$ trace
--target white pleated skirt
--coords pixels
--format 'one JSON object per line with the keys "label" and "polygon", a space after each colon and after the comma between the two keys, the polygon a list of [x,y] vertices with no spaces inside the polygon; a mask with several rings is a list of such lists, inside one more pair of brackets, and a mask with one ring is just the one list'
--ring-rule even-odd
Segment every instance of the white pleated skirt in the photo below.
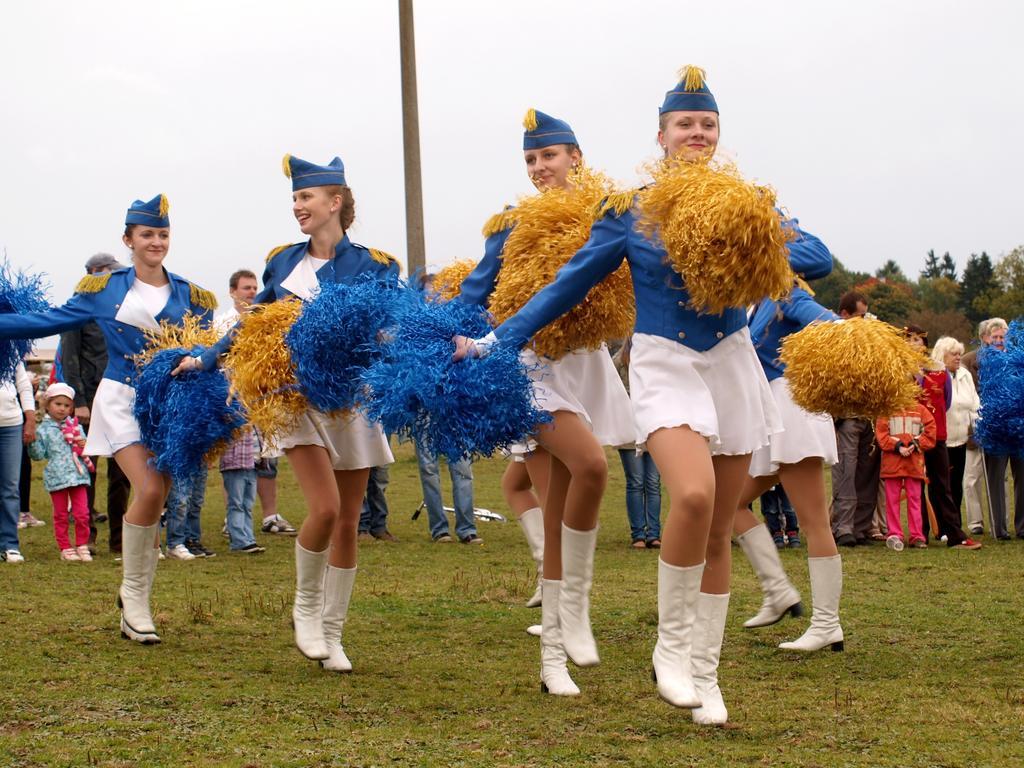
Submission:
{"label": "white pleated skirt", "polygon": [[712,455],[737,455],[750,454],[769,443],[770,436],[782,428],[781,419],[765,375],[754,350],[747,327],[731,334],[709,350],[700,352],[661,336],[642,334],[634,334],[629,367],[630,391],[636,424],[636,441],[639,447],[645,445],[648,437],[659,429],[686,426],[708,439]]}
{"label": "white pleated skirt", "polygon": [[783,376],[769,382],[771,391],[782,419],[783,431],[772,435],[768,446],[761,447],[753,453],[749,474],[753,477],[776,475],[781,464],[794,464],[811,457],[821,458],[827,466],[837,463],[837,445],[833,420],[827,414],[813,414],[803,409],[793,401],[787,381]]}
{"label": "white pleated skirt", "polygon": [[[574,351],[557,360],[539,357],[531,350],[521,352],[521,361],[528,367],[534,395],[538,407],[550,413],[565,411],[577,414],[584,422],[603,446],[615,446],[633,443],[635,428],[629,396],[615,368],[606,345],[602,344],[599,349]],[[514,455],[528,452],[537,446],[532,438],[528,443],[515,444],[510,450]]]}
{"label": "white pleated skirt", "polygon": [[291,431],[275,438],[273,449],[284,452],[292,448],[305,445],[321,446],[327,450],[334,470],[351,470],[376,467],[393,463],[394,459],[389,443],[379,423],[368,421],[360,411],[346,411],[328,415],[311,408],[305,411]]}
{"label": "white pleated skirt", "polygon": [[128,384],[105,378],[100,382],[93,401],[87,433],[85,451],[86,455],[100,457],[109,457],[123,448],[141,442],[140,427],[133,413],[135,398],[135,389]]}

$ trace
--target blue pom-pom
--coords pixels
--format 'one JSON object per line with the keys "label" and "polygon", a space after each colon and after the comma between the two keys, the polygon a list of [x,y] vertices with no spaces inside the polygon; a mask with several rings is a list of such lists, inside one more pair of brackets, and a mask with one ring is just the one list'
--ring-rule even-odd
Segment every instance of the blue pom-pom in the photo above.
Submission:
{"label": "blue pom-pom", "polygon": [[975,437],[986,453],[1003,456],[1024,456],[1024,322],[1016,320],[1011,323],[1006,336],[1004,352],[990,346],[984,347],[979,353],[979,386],[981,402],[980,418],[976,426]]}
{"label": "blue pom-pom", "polygon": [[220,368],[210,371],[193,371],[172,377],[170,373],[184,356],[202,353],[202,347],[191,349],[166,349],[156,353],[137,375],[135,383],[136,393],[134,413],[139,425],[144,446],[154,454],[153,462],[156,469],[166,473],[178,482],[188,482],[198,474],[205,464],[208,454],[221,443],[230,441],[233,433],[246,423],[241,407],[233,398],[229,404],[229,383]]}
{"label": "blue pom-pom", "polygon": [[378,276],[364,274],[348,282],[322,284],[314,299],[304,302],[301,314],[287,333],[286,340],[295,368],[299,389],[314,408],[326,412],[352,408],[357,402],[360,386],[359,377],[380,353],[380,332],[394,323],[401,297],[406,293],[395,279],[382,281]]}
{"label": "blue pom-pom", "polygon": [[[14,313],[23,314],[47,311],[52,307],[46,297],[46,284],[42,275],[34,275],[15,269],[5,261],[0,266],[0,314]],[[0,382],[12,381],[16,367],[32,349],[34,341],[26,339],[10,339],[0,341]]]}
{"label": "blue pom-pom", "polygon": [[536,406],[530,379],[515,347],[498,345],[487,357],[452,363],[452,336],[480,337],[491,329],[484,309],[455,301],[440,303],[417,296],[404,303],[397,333],[386,345],[385,356],[368,369],[363,377],[368,393],[366,407],[368,417],[381,422],[386,432],[411,438],[435,455],[443,455],[450,461],[488,455],[526,438],[538,424],[550,421],[550,416]]}

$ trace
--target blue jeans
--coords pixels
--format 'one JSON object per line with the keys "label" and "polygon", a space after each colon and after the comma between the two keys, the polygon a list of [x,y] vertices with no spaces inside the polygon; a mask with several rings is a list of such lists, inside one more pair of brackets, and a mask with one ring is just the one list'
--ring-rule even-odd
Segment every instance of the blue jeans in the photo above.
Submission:
{"label": "blue jeans", "polygon": [[660,474],[650,453],[646,452],[638,456],[634,448],[618,450],[625,475],[627,513],[631,529],[632,540],[643,540],[648,541],[660,538],[660,515],[661,511]]}
{"label": "blue jeans", "polygon": [[389,480],[389,471],[387,466],[371,468],[368,481],[358,528],[359,533],[370,533],[377,536],[387,531],[387,521],[388,509],[385,495]]}
{"label": "blue jeans", "polygon": [[[449,534],[448,518],[444,509],[441,491],[438,458],[422,447],[417,445],[416,450],[423,496],[428,512],[428,521],[431,538],[436,538]],[[477,533],[474,516],[473,476],[471,462],[464,459],[453,464],[449,462],[448,468],[452,483],[456,526],[455,531],[458,538],[464,539]]]}
{"label": "blue jeans", "polygon": [[207,477],[207,470],[205,466],[192,481],[185,483],[174,482],[166,503],[167,543],[168,549],[187,542],[199,542],[201,537],[200,514],[204,503]]}
{"label": "blue jeans", "polygon": [[23,425],[0,427],[0,551],[19,550],[18,525],[20,507],[19,483],[21,471]]}
{"label": "blue jeans", "polygon": [[222,478],[227,498],[226,522],[231,550],[239,550],[256,543],[253,531],[252,513],[256,494],[257,475],[255,469],[221,470]]}
{"label": "blue jeans", "polygon": [[762,514],[765,519],[767,527],[772,534],[798,531],[798,524],[795,512],[782,486],[777,485],[760,496]]}

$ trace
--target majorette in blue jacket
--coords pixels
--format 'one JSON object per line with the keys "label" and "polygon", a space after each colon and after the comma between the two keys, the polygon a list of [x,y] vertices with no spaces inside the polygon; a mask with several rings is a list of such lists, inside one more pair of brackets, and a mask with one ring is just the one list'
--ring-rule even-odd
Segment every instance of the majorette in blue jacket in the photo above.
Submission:
{"label": "majorette in blue jacket", "polygon": [[[663,245],[637,232],[634,207],[620,213],[610,210],[594,223],[589,240],[559,271],[554,281],[542,289],[515,315],[496,328],[494,334],[501,343],[525,344],[535,333],[582,301],[590,289],[613,271],[626,259],[630,265],[636,305],[636,333],[656,335],[676,341],[698,351],[706,351],[726,337],[747,325],[746,308],[731,308],[720,314],[701,314],[687,306],[689,297],[680,275],[672,269]],[[795,229],[798,237],[789,243],[790,264],[795,272],[808,280],[827,275],[831,270],[832,256],[821,240],[799,229],[795,218],[786,223]]]}
{"label": "majorette in blue jacket", "polygon": [[[399,266],[395,259],[384,252],[353,243],[346,234],[336,246],[335,256],[320,267],[315,276],[319,283],[335,283],[365,273],[377,273],[384,277],[398,277]],[[306,255],[309,243],[303,242],[277,247],[268,254],[263,278],[264,288],[255,298],[255,303],[269,303],[295,294],[282,285]],[[218,358],[230,348],[236,327],[223,336],[216,344],[205,351],[201,357],[202,367],[208,370],[214,368]]]}
{"label": "majorette in blue jacket", "polygon": [[213,294],[172,273],[166,272],[171,288],[169,299],[163,309],[154,317],[147,312],[140,302],[126,298],[136,278],[135,268],[126,268],[105,274],[87,276],[80,281],[73,296],[63,306],[41,313],[15,314],[0,314],[0,338],[40,338],[78,328],[93,320],[99,325],[107,344],[108,362],[103,377],[124,384],[132,385],[135,374],[134,356],[143,350],[146,344],[143,328],[156,329],[162,321],[177,325],[188,312],[198,316],[204,326],[211,322],[216,300]]}

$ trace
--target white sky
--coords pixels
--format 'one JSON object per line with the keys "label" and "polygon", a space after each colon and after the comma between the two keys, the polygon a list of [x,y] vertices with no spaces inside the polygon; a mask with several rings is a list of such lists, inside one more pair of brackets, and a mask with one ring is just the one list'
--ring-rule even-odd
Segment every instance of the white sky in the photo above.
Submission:
{"label": "white sky", "polygon": [[[1020,187],[1024,172],[1024,46],[1019,45],[1024,5],[1010,0],[963,2],[738,2],[417,0],[415,11],[428,265],[482,254],[480,227],[489,215],[531,188],[522,165],[520,120],[530,106],[570,121],[591,163],[626,183],[637,183],[641,164],[654,157],[658,107],[683,63],[703,65],[722,112],[722,144],[749,177],[777,188],[781,202],[851,267],[872,271],[890,257],[914,276],[929,248],[951,252],[961,267],[972,250],[998,255],[1024,242]],[[0,12],[0,126],[4,156],[0,176],[0,244],[15,265],[49,272],[55,302],[65,301],[91,253],[103,250],[126,257],[120,238],[129,201],[165,192],[172,203],[173,243],[166,266],[226,298],[227,275],[240,266],[259,271],[270,247],[302,238],[290,212],[290,186],[279,167],[285,151],[319,163],[341,155],[358,204],[353,240],[405,256],[397,3],[390,0],[101,2],[3,2]]]}

